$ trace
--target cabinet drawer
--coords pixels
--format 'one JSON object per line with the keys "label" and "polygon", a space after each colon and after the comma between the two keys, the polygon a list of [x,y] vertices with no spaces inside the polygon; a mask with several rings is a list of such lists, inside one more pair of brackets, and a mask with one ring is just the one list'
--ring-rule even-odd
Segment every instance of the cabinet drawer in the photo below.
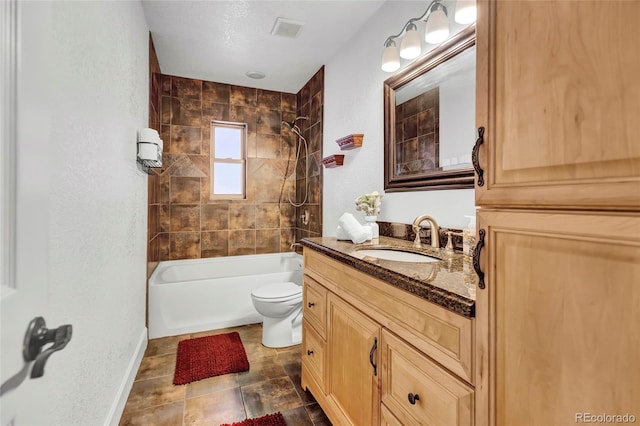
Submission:
{"label": "cabinet drawer", "polygon": [[303,300],[303,317],[312,324],[320,335],[324,338],[326,337],[326,306],[327,290],[313,279],[305,275],[304,277]]}
{"label": "cabinet drawer", "polygon": [[401,422],[383,405],[385,404],[381,405],[381,426],[403,426]]}
{"label": "cabinet drawer", "polygon": [[325,382],[324,378],[325,370],[325,365],[326,343],[318,334],[306,319],[303,322],[302,360],[303,366],[303,371],[307,370],[319,386],[323,389],[325,389]]}
{"label": "cabinet drawer", "polygon": [[471,425],[473,421],[473,390],[454,377],[407,343],[386,330],[382,330],[382,354],[382,401],[398,420],[404,424],[445,425]]}

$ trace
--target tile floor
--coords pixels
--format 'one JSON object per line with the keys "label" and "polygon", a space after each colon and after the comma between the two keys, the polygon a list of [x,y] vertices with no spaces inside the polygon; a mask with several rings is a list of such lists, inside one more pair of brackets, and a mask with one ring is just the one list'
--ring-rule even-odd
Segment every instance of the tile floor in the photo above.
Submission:
{"label": "tile floor", "polygon": [[[244,326],[150,340],[120,421],[120,425],[140,425],[177,426],[208,425],[217,426],[224,423],[231,423],[280,411],[289,426],[332,425],[311,394],[300,388],[301,360],[301,345],[279,349],[265,348],[261,343],[262,324]],[[178,386],[172,385],[178,341],[189,338],[224,333],[238,330],[245,347],[250,365],[250,371],[224,375]]]}

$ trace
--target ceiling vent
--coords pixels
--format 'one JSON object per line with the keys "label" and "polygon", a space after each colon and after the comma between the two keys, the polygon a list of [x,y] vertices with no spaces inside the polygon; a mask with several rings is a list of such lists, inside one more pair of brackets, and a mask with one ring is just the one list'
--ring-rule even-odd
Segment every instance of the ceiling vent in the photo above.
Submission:
{"label": "ceiling vent", "polygon": [[297,21],[280,17],[278,17],[275,22],[271,32],[272,35],[285,37],[292,38],[297,38],[301,30],[304,23]]}

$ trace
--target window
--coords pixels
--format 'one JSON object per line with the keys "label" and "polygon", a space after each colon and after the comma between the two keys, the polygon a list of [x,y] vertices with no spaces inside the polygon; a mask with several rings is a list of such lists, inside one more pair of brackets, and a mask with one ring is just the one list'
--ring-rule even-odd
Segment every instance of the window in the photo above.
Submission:
{"label": "window", "polygon": [[218,121],[211,121],[211,158],[210,199],[246,199],[246,153],[247,123],[234,123]]}

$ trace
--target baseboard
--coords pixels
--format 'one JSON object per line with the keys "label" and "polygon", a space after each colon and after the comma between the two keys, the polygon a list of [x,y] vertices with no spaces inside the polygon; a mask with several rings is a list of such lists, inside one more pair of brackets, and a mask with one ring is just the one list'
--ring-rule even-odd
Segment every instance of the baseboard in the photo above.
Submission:
{"label": "baseboard", "polygon": [[142,332],[136,349],[130,361],[111,408],[108,416],[104,424],[111,426],[117,426],[120,420],[135,378],[145,351],[147,346],[147,328],[145,327]]}

